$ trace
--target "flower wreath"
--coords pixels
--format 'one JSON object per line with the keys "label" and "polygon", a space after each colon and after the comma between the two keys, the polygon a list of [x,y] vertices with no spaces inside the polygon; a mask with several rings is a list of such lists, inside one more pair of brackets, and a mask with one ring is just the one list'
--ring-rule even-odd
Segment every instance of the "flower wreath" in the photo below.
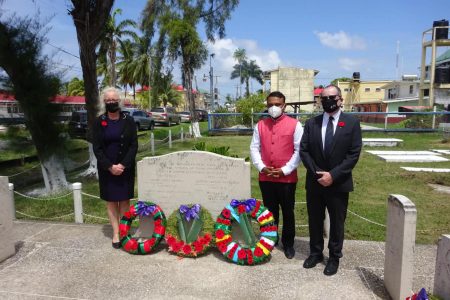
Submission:
{"label": "flower wreath", "polygon": [[[180,256],[189,257],[196,257],[206,252],[211,246],[212,238],[212,234],[214,227],[214,222],[210,213],[198,204],[188,206],[182,204],[178,210],[174,211],[169,217],[167,221],[167,233],[165,239],[169,247],[169,251]],[[189,222],[192,221],[190,228],[189,227]]]}
{"label": "flower wreath", "polygon": [[[164,236],[166,228],[166,218],[161,208],[157,205],[150,202],[138,201],[135,205],[131,205],[129,211],[125,212],[124,215],[121,219],[119,227],[120,241],[123,249],[128,252],[134,254],[148,254],[158,245]],[[152,217],[154,221],[154,230],[151,238],[143,241],[139,242],[137,238],[132,237],[129,232],[133,221],[137,216],[144,217]]]}
{"label": "flower wreath", "polygon": [[[262,205],[261,201],[255,199],[251,199],[240,201],[233,199],[230,204],[226,206],[218,217],[214,227],[215,233],[215,241],[218,249],[226,258],[239,265],[253,265],[261,263],[268,259],[277,239],[277,226],[275,225],[273,215],[267,208]],[[240,245],[239,242],[233,240],[232,234],[232,221],[236,221],[239,225],[244,235],[247,246]],[[260,235],[258,240],[255,236],[249,217],[253,218],[259,223],[260,229]]]}

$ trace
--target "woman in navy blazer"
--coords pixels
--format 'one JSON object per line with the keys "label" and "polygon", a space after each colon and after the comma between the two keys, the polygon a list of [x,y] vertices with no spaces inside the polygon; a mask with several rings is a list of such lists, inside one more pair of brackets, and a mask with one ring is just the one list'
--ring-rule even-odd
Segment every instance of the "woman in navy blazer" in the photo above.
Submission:
{"label": "woman in navy blazer", "polygon": [[344,236],[344,226],[348,204],[349,192],[353,191],[352,170],[358,161],[362,145],[361,130],[359,120],[350,114],[346,114],[340,110],[343,101],[340,90],[337,86],[331,85],[322,90],[321,103],[325,113],[308,120],[305,125],[300,147],[300,157],[307,171],[305,183],[310,235],[310,254],[303,264],[304,268],[311,268],[323,260],[324,241],[323,236],[323,224],[325,216],[325,209],[328,210],[330,218],[329,259],[324,271],[324,275],[333,275],[338,271],[339,260],[342,256],[342,251]]}
{"label": "woman in navy blazer", "polygon": [[106,201],[108,216],[113,229],[112,246],[115,248],[120,248],[119,234],[119,221],[122,215],[129,209],[130,201],[134,196],[135,168],[135,159],[138,146],[136,125],[132,117],[128,114],[121,112],[121,100],[119,95],[119,91],[112,87],[108,87],[103,91],[101,99],[102,108],[100,110],[101,114],[95,121],[92,128],[93,136],[93,150],[97,159],[97,165],[99,181],[100,194],[100,198]]}

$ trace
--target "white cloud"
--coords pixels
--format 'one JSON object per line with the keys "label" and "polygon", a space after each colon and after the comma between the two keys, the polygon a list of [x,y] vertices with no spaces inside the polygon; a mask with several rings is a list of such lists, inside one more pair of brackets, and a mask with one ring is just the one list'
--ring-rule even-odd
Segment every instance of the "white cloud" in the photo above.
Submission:
{"label": "white cloud", "polygon": [[[215,76],[220,76],[217,80],[217,86],[221,92],[222,96],[228,93],[235,95],[236,91],[236,85],[240,82],[236,79],[231,80],[230,78],[233,67],[237,62],[233,57],[234,51],[239,48],[243,48],[246,50],[247,60],[255,60],[258,66],[264,71],[270,70],[276,68],[282,64],[282,62],[277,51],[275,50],[261,48],[255,40],[238,40],[226,38],[217,40],[213,43],[208,43],[207,46],[210,53],[214,53],[215,55],[212,61]],[[201,80],[204,75],[208,78],[209,70],[209,59],[202,68],[196,72],[198,80],[199,88],[209,90],[209,78],[205,81]],[[262,88],[259,84],[252,80],[251,87],[252,91]]]}
{"label": "white cloud", "polygon": [[345,58],[339,58],[339,60],[338,61],[341,68],[347,71],[358,71],[357,69],[361,67],[364,63],[365,61],[361,59],[354,59],[343,57]]}
{"label": "white cloud", "polygon": [[214,61],[217,67],[219,67],[222,71],[230,73],[233,69],[233,66],[237,63],[233,57],[234,51],[239,48],[245,48],[248,60],[255,60],[262,70],[267,70],[278,67],[281,62],[281,60],[277,52],[274,50],[261,49],[255,40],[242,40],[222,39],[217,41],[214,43],[209,43],[208,47],[211,53],[215,53]]}
{"label": "white cloud", "polygon": [[366,49],[366,45],[365,41],[360,37],[355,35],[351,36],[342,30],[336,33],[320,32],[315,31],[314,33],[319,39],[321,43],[325,46],[330,47],[335,49],[346,50],[362,50]]}

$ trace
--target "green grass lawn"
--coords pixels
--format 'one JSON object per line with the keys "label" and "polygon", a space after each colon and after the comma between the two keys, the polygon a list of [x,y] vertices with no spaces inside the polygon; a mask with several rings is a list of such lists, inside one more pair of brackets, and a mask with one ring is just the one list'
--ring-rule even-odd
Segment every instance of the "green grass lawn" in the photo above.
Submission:
{"label": "green grass lawn", "polygon": [[[438,163],[386,163],[375,156],[365,152],[369,148],[364,148],[359,162],[354,171],[355,190],[350,196],[349,210],[361,216],[378,223],[386,224],[386,217],[387,199],[390,194],[403,194],[416,204],[417,210],[417,243],[435,243],[441,234],[448,234],[450,230],[450,195],[435,192],[426,184],[433,183],[450,185],[450,175],[443,173],[416,173],[404,171],[400,166],[416,166],[450,168],[450,162]],[[172,149],[169,149],[167,144],[156,146],[156,155],[166,154],[174,151],[191,150],[195,144],[202,141],[211,146],[230,146],[229,152],[243,158],[249,157],[249,150],[250,136],[208,136],[204,134],[203,138],[184,140],[186,141],[174,140]],[[16,195],[16,210],[31,215],[46,218],[68,214],[73,211],[73,204],[71,195],[59,200],[33,201]],[[435,133],[397,133],[393,134],[379,133],[364,133],[363,137],[393,137],[403,139],[404,143],[394,150],[409,150],[450,149],[450,143],[443,143],[441,134]],[[385,228],[365,221],[349,212],[347,217],[346,228],[346,238],[381,241],[385,239]],[[299,181],[296,194],[296,225],[307,225],[307,219],[304,189],[305,169],[301,166],[299,170]],[[87,214],[106,218],[105,204],[101,200],[83,196],[83,209]],[[98,195],[98,182],[94,179],[78,177],[79,171],[67,173],[69,182],[83,182],[83,192],[94,195]],[[150,155],[149,132],[144,131],[140,133],[139,141],[140,145],[144,145],[138,154],[137,160]],[[169,128],[174,136],[180,132],[180,125],[169,127],[157,127],[154,132],[156,139],[165,139]],[[251,176],[252,196],[257,198],[261,197],[257,179],[258,175],[256,169],[252,168]],[[70,153],[70,157],[78,155],[79,162],[87,158],[87,150]],[[308,236],[307,227],[299,226],[297,230],[297,236]],[[91,223],[107,223],[104,220],[86,217],[85,221]],[[36,167],[31,176],[39,176],[40,169]],[[73,222],[73,216],[62,218],[62,221]],[[0,170],[0,174],[4,175],[11,174],[9,170]],[[380,147],[376,150],[393,150],[393,148],[384,148]],[[206,129],[207,123],[201,123],[202,130]],[[187,124],[184,124],[184,131],[188,132]],[[38,186],[28,186],[28,190]],[[21,176],[30,176],[28,172]],[[15,177],[12,181],[21,179]],[[30,167],[26,165],[23,169]],[[18,214],[18,218],[23,217]]]}

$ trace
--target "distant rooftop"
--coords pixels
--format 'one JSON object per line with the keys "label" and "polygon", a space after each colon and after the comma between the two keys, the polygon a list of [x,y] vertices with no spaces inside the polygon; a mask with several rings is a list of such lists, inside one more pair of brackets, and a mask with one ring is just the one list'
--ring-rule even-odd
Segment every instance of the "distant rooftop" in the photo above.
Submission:
{"label": "distant rooftop", "polygon": [[436,59],[436,63],[438,64],[448,61],[450,61],[450,49],[448,50],[438,57]]}

